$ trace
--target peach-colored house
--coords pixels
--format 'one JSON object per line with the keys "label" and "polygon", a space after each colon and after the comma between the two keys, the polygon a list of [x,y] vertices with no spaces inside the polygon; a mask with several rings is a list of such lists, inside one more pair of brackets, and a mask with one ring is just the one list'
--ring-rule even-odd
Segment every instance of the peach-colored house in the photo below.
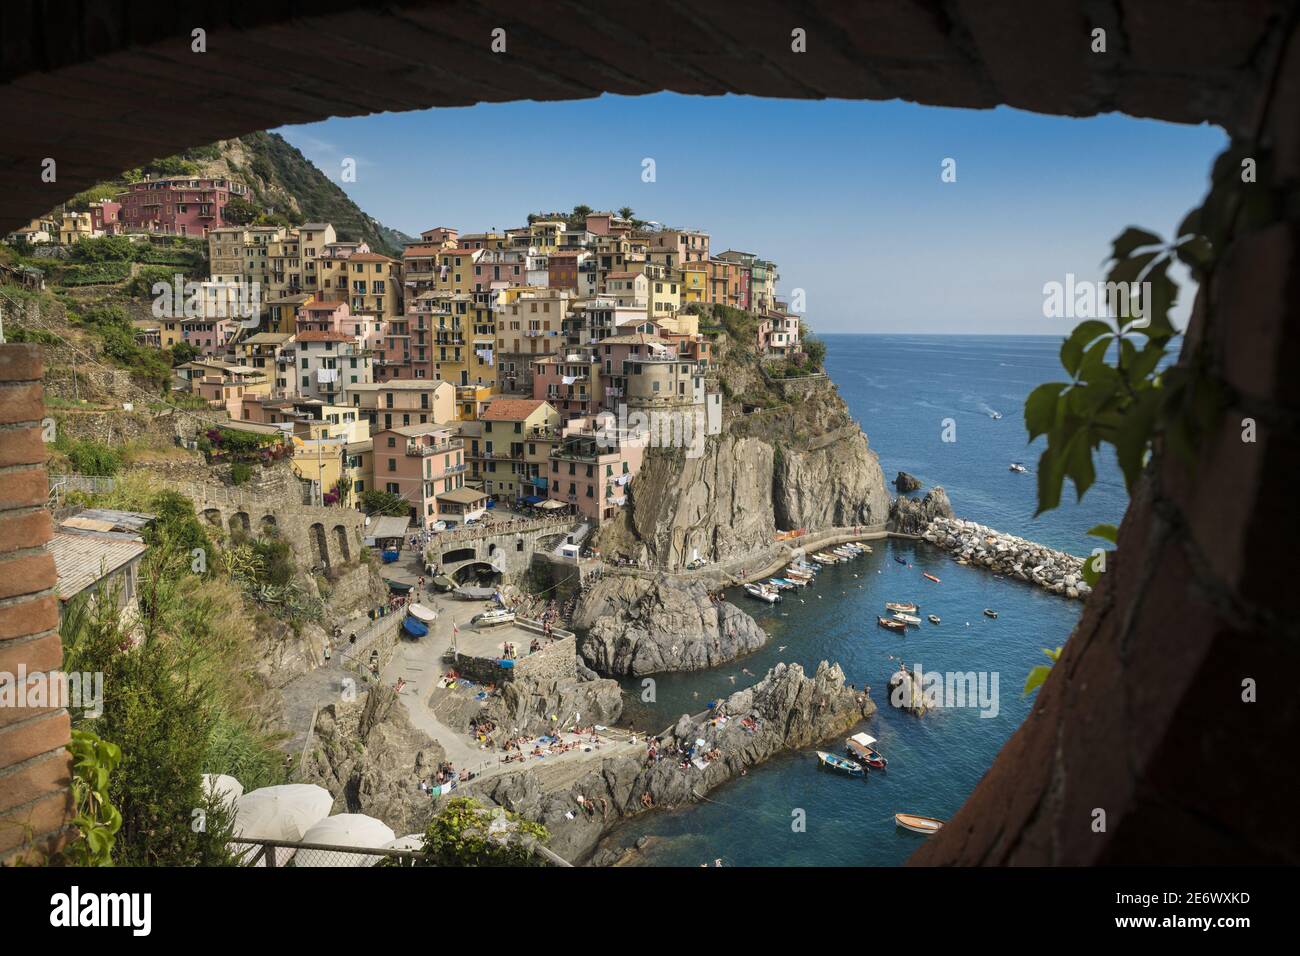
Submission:
{"label": "peach-colored house", "polygon": [[399,495],[408,503],[412,522],[426,529],[444,517],[439,512],[437,495],[463,488],[465,471],[464,444],[455,426],[432,423],[399,427],[377,431],[373,437],[373,480],[369,487]]}
{"label": "peach-colored house", "polygon": [[612,519],[627,504],[627,486],[641,466],[644,454],[642,446],[620,443],[613,414],[604,414],[572,422],[564,429],[561,440],[550,456],[550,498],[570,505],[584,516],[598,523]]}

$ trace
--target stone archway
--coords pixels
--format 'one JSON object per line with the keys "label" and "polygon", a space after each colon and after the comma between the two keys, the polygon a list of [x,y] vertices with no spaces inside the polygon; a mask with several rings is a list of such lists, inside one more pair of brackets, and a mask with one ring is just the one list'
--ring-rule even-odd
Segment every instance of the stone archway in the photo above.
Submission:
{"label": "stone archway", "polygon": [[324,525],[318,522],[312,524],[308,530],[309,545],[313,567],[322,567],[326,569],[330,568],[330,556]]}
{"label": "stone archway", "polygon": [[275,516],[271,514],[265,514],[259,520],[259,524],[260,534],[264,537],[274,537],[279,533]]}
{"label": "stone archway", "polygon": [[233,513],[229,518],[228,523],[229,530],[232,534],[241,533],[246,536],[250,533],[250,517],[246,512],[241,511]]}
{"label": "stone archway", "polygon": [[343,563],[348,563],[351,559],[347,528],[342,525],[335,525],[332,530],[335,542]]}
{"label": "stone archway", "polygon": [[223,518],[219,509],[213,508],[206,508],[201,513],[201,517],[211,526],[219,529],[223,527]]}
{"label": "stone archway", "polygon": [[441,558],[441,562],[444,566],[462,561],[473,560],[477,558],[477,553],[475,548],[471,546],[448,550],[444,552]]}

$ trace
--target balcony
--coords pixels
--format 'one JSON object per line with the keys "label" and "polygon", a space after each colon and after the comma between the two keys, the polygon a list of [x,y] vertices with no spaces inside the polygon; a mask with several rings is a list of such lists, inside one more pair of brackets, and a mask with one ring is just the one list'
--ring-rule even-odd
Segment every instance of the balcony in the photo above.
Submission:
{"label": "balcony", "polygon": [[412,457],[426,457],[463,450],[464,444],[462,440],[456,440],[438,444],[431,444],[419,442],[408,441],[406,447],[406,455]]}

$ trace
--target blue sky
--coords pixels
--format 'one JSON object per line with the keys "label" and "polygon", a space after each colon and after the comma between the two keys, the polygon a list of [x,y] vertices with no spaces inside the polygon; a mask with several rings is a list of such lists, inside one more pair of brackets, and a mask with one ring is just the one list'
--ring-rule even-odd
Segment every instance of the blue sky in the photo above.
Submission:
{"label": "blue sky", "polygon": [[[1111,115],[1084,120],[1044,116],[1003,108],[991,111],[944,109],[897,102],[809,101],[660,94],[558,103],[527,102],[335,119],[278,130],[370,214],[409,235],[438,224],[473,231],[521,225],[529,211],[632,206],[639,218],[709,231],[714,249],[739,248],[773,259],[780,265],[780,292],[805,289],[808,324],[822,332],[867,332],[1063,334],[1076,320],[1043,318],[1043,285],[1067,275],[1099,280],[1111,238],[1132,223],[1167,235],[1204,194],[1213,157],[1227,144],[1223,131]],[[340,182],[343,159],[356,160],[356,182]],[[941,182],[941,163],[956,159],[956,183]],[[642,182],[642,160],[655,159],[656,181]],[[1187,290],[1178,310],[1184,315],[1191,301]]]}

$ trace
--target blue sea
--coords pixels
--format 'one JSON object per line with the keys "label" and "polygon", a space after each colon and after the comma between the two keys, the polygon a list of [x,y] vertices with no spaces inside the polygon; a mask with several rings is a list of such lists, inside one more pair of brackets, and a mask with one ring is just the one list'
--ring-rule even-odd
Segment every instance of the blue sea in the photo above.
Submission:
{"label": "blue sea", "polygon": [[[780,661],[800,663],[810,673],[822,659],[840,663],[850,683],[870,687],[880,711],[859,728],[876,737],[890,767],[860,780],[820,769],[812,748],[775,758],[711,793],[704,804],[644,815],[616,831],[610,843],[621,847],[644,835],[651,838],[638,861],[649,865],[694,866],[720,859],[727,865],[847,866],[900,865],[924,838],[895,827],[891,816],[901,811],[947,819],[956,811],[1030,708],[1021,690],[1030,668],[1046,661],[1041,649],[1059,647],[1077,622],[1081,604],[966,566],[922,542],[878,541],[872,554],[823,570],[814,583],[771,608],[735,591],[729,594],[772,634],[771,642],[753,655],[709,671],[655,676],[655,702],[643,704],[641,681],[627,681],[628,715],[638,727],[656,731],[749,683]],[[1098,523],[1118,523],[1128,500],[1114,459],[1099,461],[1096,485],[1079,504],[1068,486],[1060,508],[1034,519],[1036,488],[1034,472],[1041,446],[1027,447],[1022,412],[1024,398],[1037,384],[1062,378],[1057,337],[827,335],[827,368],[877,453],[889,482],[900,469],[946,489],[959,516],[1084,556],[1098,543],[1084,533]],[[918,718],[889,708],[885,684],[900,660],[926,671],[997,674],[997,710],[941,708]],[[900,636],[875,626],[885,600],[916,601],[922,615],[939,614],[942,625],[925,624]],[[943,442],[946,419],[955,423],[955,442]],[[1009,472],[1011,461],[1023,461],[1030,473]],[[985,606],[999,610],[996,621],[981,615]],[[927,571],[942,579],[938,585],[921,577]],[[842,752],[843,740],[824,748]]]}

